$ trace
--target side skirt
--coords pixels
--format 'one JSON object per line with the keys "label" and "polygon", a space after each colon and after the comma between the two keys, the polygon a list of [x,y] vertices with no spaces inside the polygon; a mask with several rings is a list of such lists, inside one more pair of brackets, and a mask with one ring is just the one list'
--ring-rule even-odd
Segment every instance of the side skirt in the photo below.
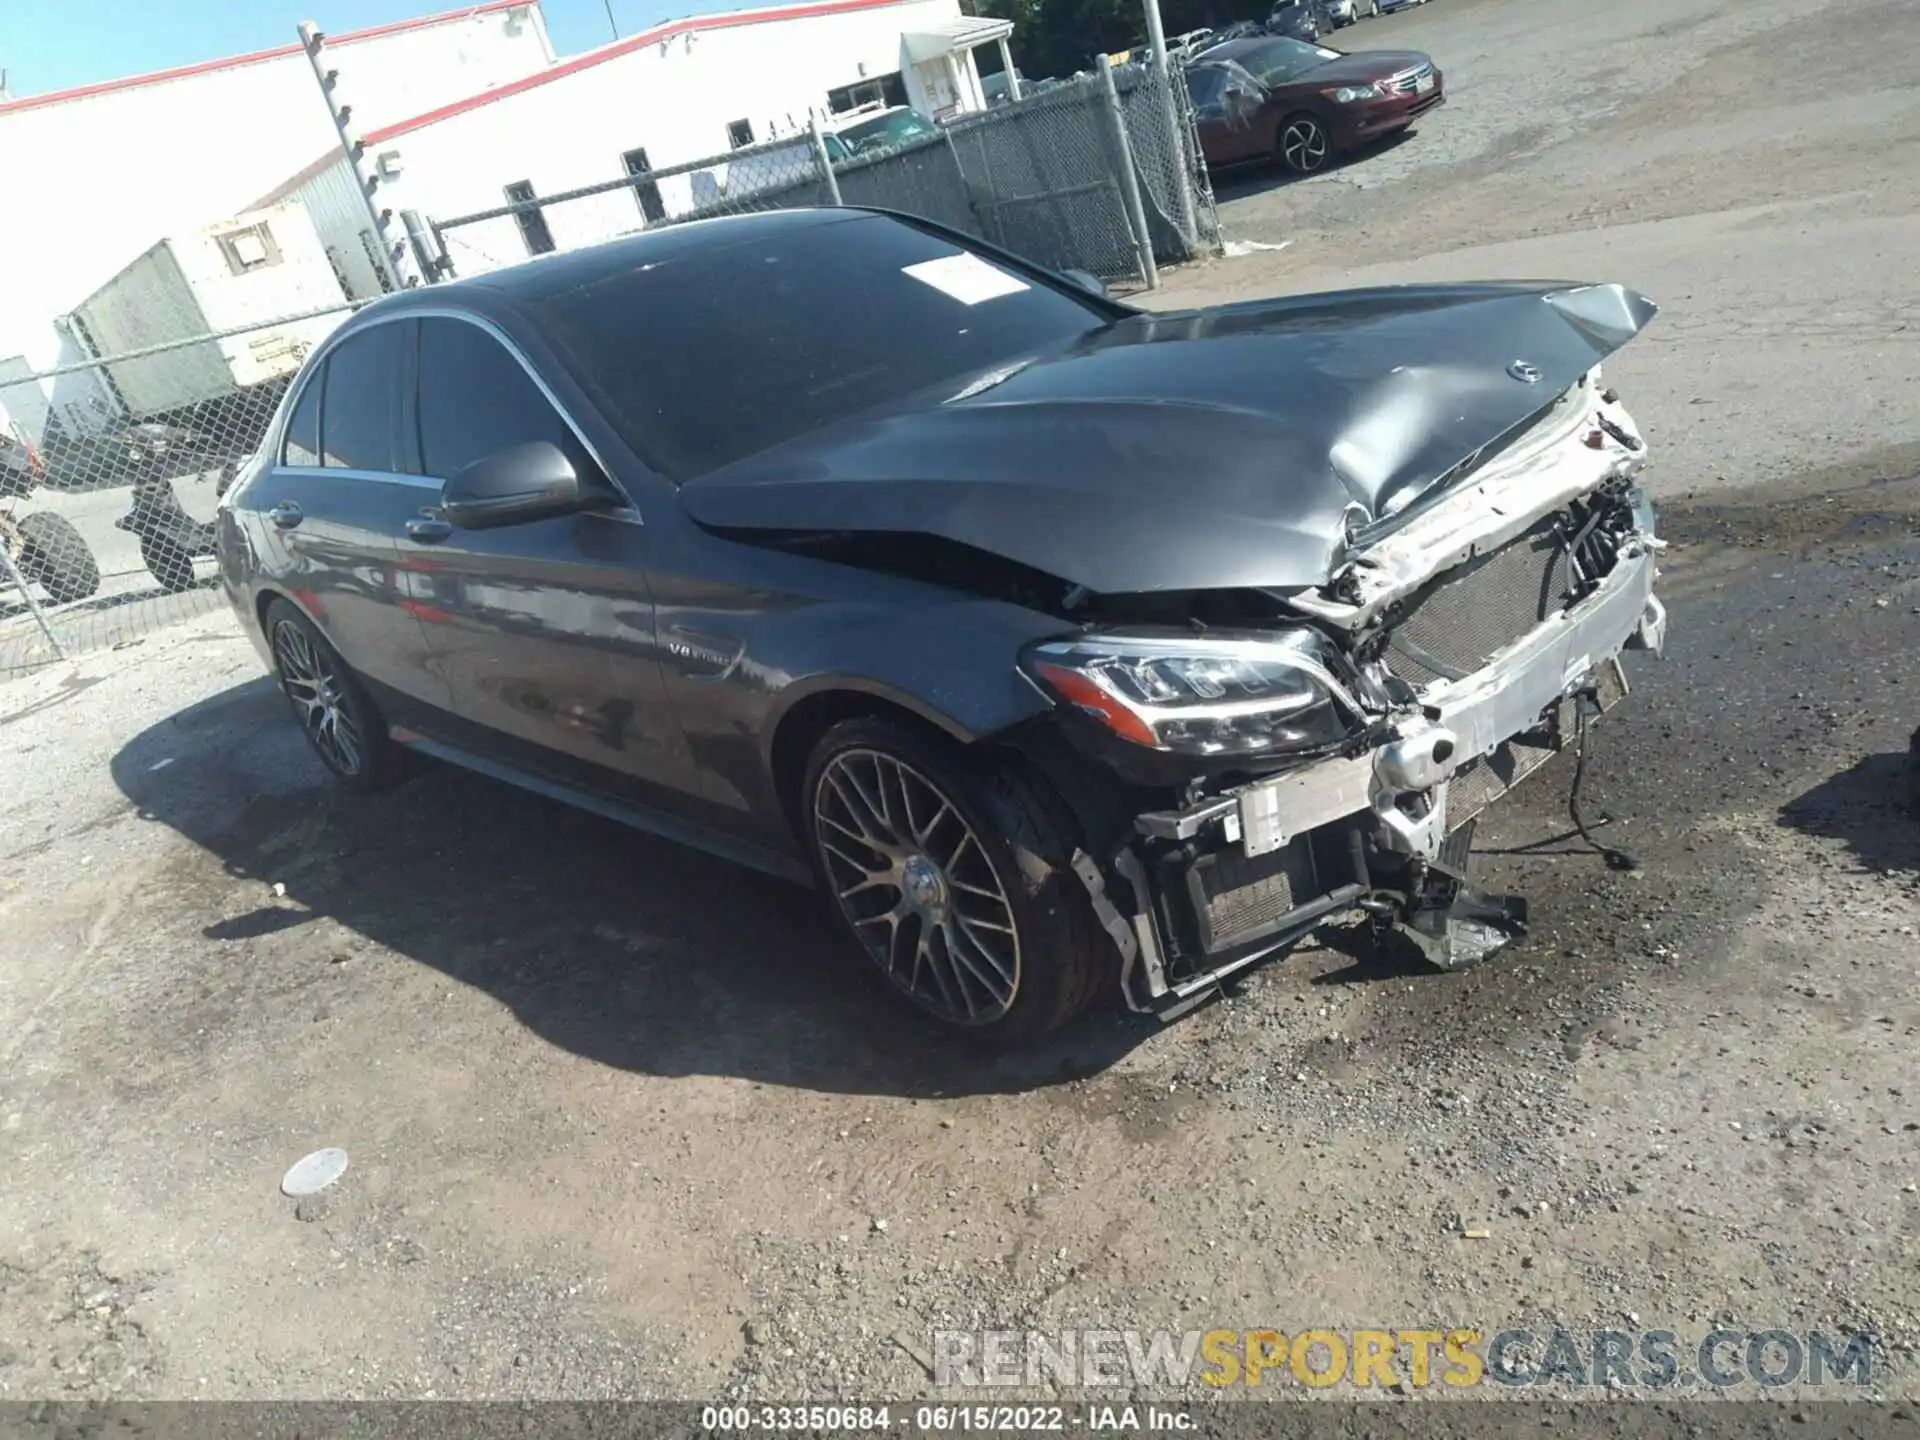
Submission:
{"label": "side skirt", "polygon": [[389,728],[393,740],[411,750],[604,817],[649,834],[705,852],[715,856],[813,889],[815,880],[810,868],[789,856],[727,836],[688,821],[645,808],[625,804],[512,767],[397,725]]}

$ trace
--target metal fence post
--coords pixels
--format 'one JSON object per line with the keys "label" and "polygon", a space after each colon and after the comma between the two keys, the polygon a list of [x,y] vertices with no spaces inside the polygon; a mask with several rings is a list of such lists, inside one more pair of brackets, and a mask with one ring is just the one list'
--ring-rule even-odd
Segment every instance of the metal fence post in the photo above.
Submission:
{"label": "metal fence post", "polygon": [[838,180],[833,169],[832,162],[825,145],[817,113],[809,116],[809,132],[816,163],[820,165],[831,205],[837,206],[842,203]]}
{"label": "metal fence post", "polygon": [[0,564],[13,584],[17,586],[30,613],[52,648],[56,658],[65,659],[66,653],[39,603],[32,594],[29,581],[16,567],[5,543],[0,543]]}
{"label": "metal fence post", "polygon": [[450,268],[434,227],[416,210],[408,209],[401,212],[401,218],[418,267],[429,284],[439,283]]}
{"label": "metal fence post", "polygon": [[1134,164],[1132,151],[1108,55],[1102,54],[1096,57],[1095,65],[1101,84],[1123,199],[1145,283],[1148,289],[1157,289],[1159,284],[1157,265]]}
{"label": "metal fence post", "polygon": [[405,288],[406,281],[397,259],[403,247],[388,234],[387,224],[392,212],[383,210],[374,201],[374,192],[380,182],[378,176],[369,176],[362,167],[365,146],[352,122],[352,106],[340,104],[335,92],[339,72],[328,67],[323,58],[325,36],[312,21],[302,21],[297,28],[299,38],[325,102],[371,226],[381,273],[391,291]]}
{"label": "metal fence post", "polygon": [[[1174,94],[1162,20],[1158,0],[1144,0],[1150,48],[1150,64],[1159,92],[1165,120],[1170,154],[1176,161],[1187,153],[1182,119]],[[1200,248],[1191,179],[1184,165],[1176,165],[1180,172],[1176,192],[1181,232],[1191,252],[1197,254]]]}

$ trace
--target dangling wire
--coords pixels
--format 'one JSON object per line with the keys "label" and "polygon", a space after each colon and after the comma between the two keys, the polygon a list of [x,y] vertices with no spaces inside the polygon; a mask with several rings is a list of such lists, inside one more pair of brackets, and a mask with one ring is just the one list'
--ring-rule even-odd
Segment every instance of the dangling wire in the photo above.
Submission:
{"label": "dangling wire", "polygon": [[[1640,868],[1639,862],[1626,851],[1603,844],[1593,837],[1581,813],[1580,796],[1586,767],[1589,714],[1587,703],[1590,699],[1598,709],[1598,696],[1596,691],[1589,689],[1578,692],[1574,698],[1576,714],[1576,764],[1568,799],[1569,815],[1580,838],[1593,850],[1602,856],[1608,868],[1620,872],[1636,871]],[[1611,821],[1613,817],[1603,812],[1600,823]]]}

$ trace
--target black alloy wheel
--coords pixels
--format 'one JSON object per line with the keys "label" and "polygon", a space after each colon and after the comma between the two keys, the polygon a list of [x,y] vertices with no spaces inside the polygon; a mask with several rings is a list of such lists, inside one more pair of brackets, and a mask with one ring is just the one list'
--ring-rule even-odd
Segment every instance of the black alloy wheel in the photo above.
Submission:
{"label": "black alloy wheel", "polygon": [[1117,955],[1098,927],[1070,862],[1074,848],[1055,799],[1007,764],[988,762],[898,722],[877,717],[842,722],[817,745],[803,788],[804,830],[818,871],[840,917],[895,996],[945,1024],[993,1044],[1018,1044],[1066,1022],[1117,972]]}
{"label": "black alloy wheel", "polygon": [[363,791],[379,790],[401,778],[403,754],[356,676],[310,621],[285,599],[272,601],[264,618],[278,681],[315,754],[332,774],[348,788]]}

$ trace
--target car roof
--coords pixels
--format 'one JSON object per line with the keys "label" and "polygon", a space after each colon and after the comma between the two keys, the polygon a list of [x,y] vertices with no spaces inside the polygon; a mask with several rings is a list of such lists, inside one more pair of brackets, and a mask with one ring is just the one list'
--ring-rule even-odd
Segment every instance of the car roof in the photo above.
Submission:
{"label": "car roof", "polygon": [[380,303],[384,310],[410,302],[430,306],[503,295],[514,302],[536,301],[614,273],[660,264],[693,253],[715,251],[835,224],[857,223],[885,218],[872,211],[853,209],[791,209],[689,221],[574,250],[559,252],[471,278],[404,291]]}
{"label": "car roof", "polygon": [[1228,40],[1207,48],[1195,56],[1195,64],[1207,64],[1230,60],[1237,60],[1242,56],[1261,50],[1286,37],[1263,34]]}

